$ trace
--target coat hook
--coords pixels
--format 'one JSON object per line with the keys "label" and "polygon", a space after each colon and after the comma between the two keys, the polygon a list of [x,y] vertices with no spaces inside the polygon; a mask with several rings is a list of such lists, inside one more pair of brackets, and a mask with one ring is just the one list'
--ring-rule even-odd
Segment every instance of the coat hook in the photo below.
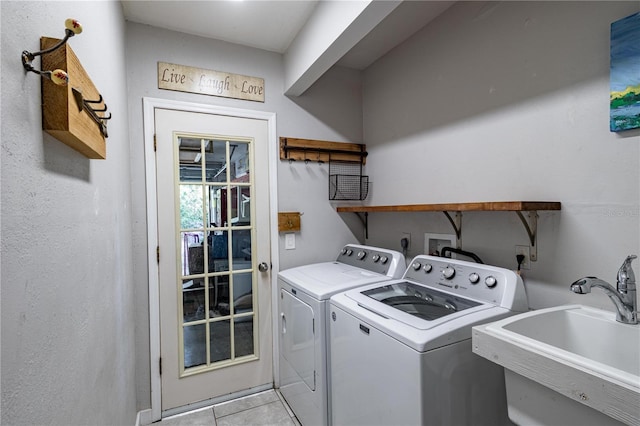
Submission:
{"label": "coat hook", "polygon": [[63,70],[58,69],[51,71],[39,71],[33,67],[32,62],[37,56],[53,52],[65,44],[69,38],[81,33],[83,29],[81,24],[75,19],[70,18],[65,20],[65,37],[57,44],[47,49],[33,53],[25,50],[21,55],[23,67],[28,71],[33,72],[52,81],[54,83],[58,85],[64,86],[68,84],[69,78],[68,74]]}
{"label": "coat hook", "polygon": [[106,139],[108,136],[106,123],[103,121],[111,119],[111,112],[107,117],[106,115],[102,116],[98,115],[97,112],[106,112],[107,108],[106,102],[104,105],[104,108],[98,109],[93,108],[91,104],[101,103],[103,99],[101,93],[99,96],[99,100],[89,100],[85,99],[80,89],[72,87],[72,92],[77,104],[80,111],[84,109],[87,113],[94,121],[98,125],[101,132]]}

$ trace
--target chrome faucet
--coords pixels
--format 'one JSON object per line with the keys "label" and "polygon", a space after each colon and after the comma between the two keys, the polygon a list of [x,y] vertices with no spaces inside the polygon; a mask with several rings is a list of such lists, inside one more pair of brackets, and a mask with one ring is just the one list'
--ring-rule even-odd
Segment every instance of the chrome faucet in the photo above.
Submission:
{"label": "chrome faucet", "polygon": [[585,277],[578,280],[571,284],[570,288],[572,292],[579,294],[585,294],[590,293],[592,287],[598,287],[602,289],[617,307],[616,321],[628,324],[638,324],[638,318],[635,276],[631,264],[632,261],[638,257],[635,255],[629,255],[624,261],[617,274],[617,289],[615,289],[608,283],[596,277]]}

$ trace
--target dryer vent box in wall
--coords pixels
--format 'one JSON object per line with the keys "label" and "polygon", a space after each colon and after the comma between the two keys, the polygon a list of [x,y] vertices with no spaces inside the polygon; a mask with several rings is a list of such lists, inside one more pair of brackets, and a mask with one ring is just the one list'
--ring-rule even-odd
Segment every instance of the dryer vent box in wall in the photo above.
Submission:
{"label": "dryer vent box in wall", "polygon": [[[456,247],[456,239],[455,235],[451,234],[447,234],[425,233],[424,246],[424,253],[428,255],[433,255],[440,256],[441,252],[444,247]],[[456,257],[453,254],[452,257]]]}

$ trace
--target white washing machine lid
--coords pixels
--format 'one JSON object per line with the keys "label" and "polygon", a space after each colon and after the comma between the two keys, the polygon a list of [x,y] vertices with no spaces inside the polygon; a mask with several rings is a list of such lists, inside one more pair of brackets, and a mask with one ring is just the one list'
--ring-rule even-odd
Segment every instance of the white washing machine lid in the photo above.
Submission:
{"label": "white washing machine lid", "polygon": [[391,277],[338,262],[324,262],[296,267],[282,271],[278,274],[279,278],[296,288],[319,300],[324,300],[328,299],[333,295],[353,288],[375,283],[391,280]]}
{"label": "white washing machine lid", "polygon": [[[366,290],[377,289],[380,285],[374,284],[344,292],[333,296],[331,300],[331,304],[346,311],[359,319],[367,326],[374,327],[419,352],[423,352],[471,338],[471,327],[480,324],[500,319],[513,314],[510,310],[488,303],[474,301],[474,306],[429,320],[423,319],[397,309],[363,294]],[[400,283],[404,281],[393,280],[381,284]]]}
{"label": "white washing machine lid", "polygon": [[[358,306],[386,318],[390,318],[417,330],[428,330],[471,314],[494,307],[494,305],[463,298],[428,286],[403,280],[395,280],[346,291],[346,296],[356,302]],[[422,293],[420,297],[407,296],[408,293],[418,292]],[[414,302],[405,302],[409,298],[414,298]]]}

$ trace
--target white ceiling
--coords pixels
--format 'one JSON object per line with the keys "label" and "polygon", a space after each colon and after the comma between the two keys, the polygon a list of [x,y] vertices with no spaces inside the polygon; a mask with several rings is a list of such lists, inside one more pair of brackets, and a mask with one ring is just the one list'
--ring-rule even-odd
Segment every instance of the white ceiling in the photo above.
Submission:
{"label": "white ceiling", "polygon": [[150,1],[128,0],[122,2],[125,18],[130,21],[243,45],[280,53],[284,53],[313,11],[318,1],[314,0],[282,1],[250,0],[238,1],[227,0],[201,1]]}
{"label": "white ceiling", "polygon": [[[279,53],[284,53],[313,12],[320,0],[258,0],[166,1],[122,0],[124,15],[127,20],[167,29],[225,41]],[[454,1],[404,1],[379,25],[364,38],[337,63],[340,65],[357,69],[364,69],[425,25],[449,7]]]}

